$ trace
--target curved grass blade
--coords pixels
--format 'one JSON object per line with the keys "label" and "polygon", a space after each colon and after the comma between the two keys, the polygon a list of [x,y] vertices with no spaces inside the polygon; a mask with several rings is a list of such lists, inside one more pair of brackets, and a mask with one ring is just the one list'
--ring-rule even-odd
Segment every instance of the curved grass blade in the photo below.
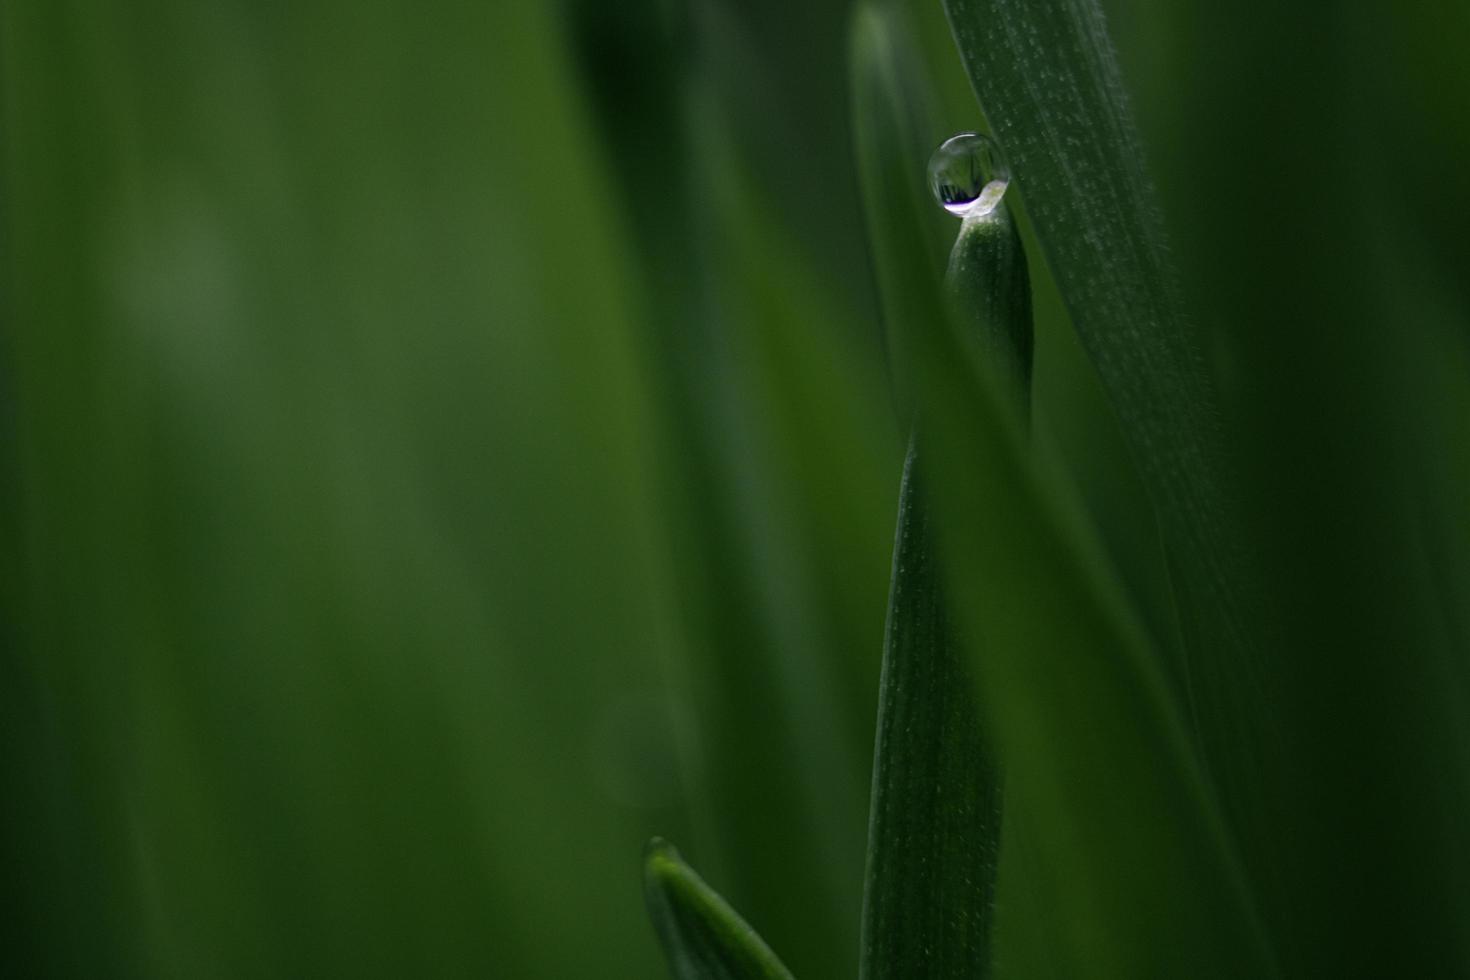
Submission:
{"label": "curved grass blade", "polygon": [[917,334],[914,354],[926,443],[921,463],[945,545],[942,555],[956,619],[1007,776],[1007,806],[1019,805],[1045,859],[1046,878],[1037,884],[1052,915],[1053,954],[1069,977],[1269,977],[1276,968],[1218,811],[1195,760],[1183,721],[1141,625],[1114,580],[1076,502],[1060,491],[1060,477],[1040,469],[1025,450],[1022,422],[1006,396],[1006,385],[942,322]]}
{"label": "curved grass blade", "polygon": [[[906,99],[880,83],[892,75],[883,18],[867,12],[860,16],[853,44],[859,67],[865,45],[878,68],[855,74],[855,129],[873,249],[892,337],[913,377],[914,406],[924,425],[919,468],[945,546],[939,557],[956,629],[997,754],[1006,763],[1006,807],[1026,819],[1028,880],[1010,885],[1026,893],[1028,908],[1047,910],[1049,922],[1006,924],[1009,843],[1003,845],[995,939],[1011,968],[1045,961],[1056,975],[1072,977],[1269,977],[1276,971],[1226,833],[1198,767],[1177,706],[1145,633],[1106,566],[1100,547],[1055,473],[1041,470],[1026,450],[1022,417],[992,363],[983,362],[965,325],[952,323],[925,263],[921,155],[905,157],[912,120],[904,116]],[[1045,950],[1025,948],[1039,936],[1045,937]]]}
{"label": "curved grass blade", "polygon": [[[944,284],[952,314],[970,345],[989,365],[1004,387],[1008,402],[1018,408],[1023,418],[1029,415],[1034,342],[1030,281],[1024,249],[1018,231],[1002,196],[984,215],[966,215],[950,257]],[[993,183],[1000,195],[1005,193],[1004,186]]]}
{"label": "curved grass blade", "polygon": [[[953,630],[936,554],[936,541],[915,464],[920,438],[917,420],[903,471],[880,686],[859,972],[862,980],[889,980],[914,976],[976,980],[992,974],[991,941],[1001,822],[1001,779],[981,721],[973,683]],[[923,237],[915,200],[901,189],[923,186],[913,172],[920,148],[911,123],[925,114],[929,97],[915,60],[906,57],[903,28],[888,9],[865,6],[856,13],[851,50],[859,165],[864,180],[883,310],[890,333],[891,370],[901,414],[910,406],[908,366],[901,356],[911,346],[898,331],[909,325],[903,309],[937,293],[937,276],[926,275],[918,247],[905,252],[898,243]],[[1003,207],[983,218],[965,221],[953,250],[946,282],[976,347],[1006,367],[1019,401],[1027,399],[1031,356],[1030,297],[1020,240]]]}
{"label": "curved grass blade", "polygon": [[656,837],[645,847],[644,888],[648,910],[664,950],[673,980],[792,980],[792,975],[755,931],[683,861],[676,848]]}
{"label": "curved grass blade", "polygon": [[1166,253],[1163,231],[1114,56],[1095,0],[944,0],[953,33],[986,117],[1008,153],[1036,233],[1073,322],[1112,402],[1160,522],[1188,653],[1173,669],[1188,694],[1212,768],[1237,800],[1259,781],[1258,725],[1260,624],[1256,593],[1239,552],[1244,536],[1229,493],[1224,490],[1217,402],[1208,373],[1187,337],[1181,299]]}

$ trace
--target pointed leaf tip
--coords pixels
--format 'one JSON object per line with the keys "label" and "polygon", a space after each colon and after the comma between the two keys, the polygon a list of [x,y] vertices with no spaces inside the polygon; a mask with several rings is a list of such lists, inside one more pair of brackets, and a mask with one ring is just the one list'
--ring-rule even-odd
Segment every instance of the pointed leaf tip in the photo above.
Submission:
{"label": "pointed leaf tip", "polygon": [[792,975],[758,934],[683,859],[673,844],[655,836],[644,847],[644,891],[648,911],[667,959],[673,980],[793,980]]}

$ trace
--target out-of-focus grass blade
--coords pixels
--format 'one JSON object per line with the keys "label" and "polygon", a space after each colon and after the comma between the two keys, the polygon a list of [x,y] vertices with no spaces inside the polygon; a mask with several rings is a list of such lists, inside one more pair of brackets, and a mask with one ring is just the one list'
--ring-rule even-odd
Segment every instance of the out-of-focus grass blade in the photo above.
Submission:
{"label": "out-of-focus grass blade", "polygon": [[0,561],[16,569],[1,669],[24,760],[4,761],[6,884],[28,907],[0,953],[0,976],[58,976],[649,977],[658,966],[639,903],[625,899],[629,858],[654,824],[680,827],[680,782],[660,701],[663,662],[678,643],[651,474],[664,446],[651,420],[627,267],[636,251],[610,211],[615,189],[598,168],[547,4],[411,7],[395,0],[259,8],[166,1],[120,10],[98,3],[7,2],[0,10],[3,363],[0,480],[13,489],[19,534]]}
{"label": "out-of-focus grass blade", "polygon": [[698,874],[684,862],[675,847],[657,837],[647,845],[644,870],[645,896],[648,909],[665,951],[674,980],[793,980],[789,971],[754,930]]}
{"label": "out-of-focus grass blade", "polygon": [[[739,904],[768,916],[765,933],[795,972],[804,977],[851,977],[856,953],[872,747],[874,679],[877,675],[895,495],[894,464],[901,452],[887,409],[876,348],[844,328],[856,322],[851,281],[841,291],[826,289],[768,194],[752,182],[744,151],[715,92],[700,82],[690,91],[699,188],[700,322],[710,358],[701,365],[706,438],[718,440],[717,491],[726,510],[726,551],[716,558],[740,574],[752,604],[744,622],[723,596],[726,613],[709,625],[745,639],[694,652],[702,684],[700,724],[712,731],[710,763],[718,798],[724,854],[720,880]],[[843,605],[828,609],[828,596],[844,596]]]}
{"label": "out-of-focus grass blade", "polygon": [[1108,391],[1160,520],[1190,656],[1180,671],[1191,692],[1201,734],[1231,788],[1238,791],[1253,778],[1247,749],[1259,624],[1239,555],[1241,528],[1222,484],[1217,406],[1209,375],[1191,346],[1152,191],[1113,53],[1095,0],[945,0],[954,35],[989,123],[1006,149],[1036,233],[1082,341]]}
{"label": "out-of-focus grass blade", "polygon": [[882,317],[885,327],[890,378],[899,415],[907,423],[913,402],[908,388],[912,372],[903,360],[907,347],[894,332],[909,310],[936,299],[945,256],[937,222],[927,220],[925,183],[913,180],[913,160],[925,160],[936,142],[922,69],[903,27],[898,9],[891,4],[864,3],[855,10],[850,39],[854,136],[873,272],[877,280]]}

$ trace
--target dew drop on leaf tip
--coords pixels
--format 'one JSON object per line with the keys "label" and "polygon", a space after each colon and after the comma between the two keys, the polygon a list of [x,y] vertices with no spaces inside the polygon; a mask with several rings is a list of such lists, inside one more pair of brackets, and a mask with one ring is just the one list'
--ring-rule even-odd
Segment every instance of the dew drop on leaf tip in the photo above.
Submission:
{"label": "dew drop on leaf tip", "polygon": [[994,209],[1001,199],[1010,179],[1009,167],[997,143],[991,137],[976,133],[962,133],[947,140],[935,151],[930,160],[928,170],[930,188],[937,202],[949,212],[961,217],[982,215]]}

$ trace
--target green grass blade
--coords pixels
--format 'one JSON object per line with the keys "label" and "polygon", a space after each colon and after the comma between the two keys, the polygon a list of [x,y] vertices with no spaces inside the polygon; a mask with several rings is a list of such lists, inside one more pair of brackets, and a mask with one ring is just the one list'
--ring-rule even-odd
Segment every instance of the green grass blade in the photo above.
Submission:
{"label": "green grass blade", "polygon": [[1251,590],[1236,550],[1244,536],[1222,484],[1218,408],[1209,377],[1189,338],[1154,199],[1115,59],[1095,0],[944,0],[956,41],[988,121],[1006,149],[1038,238],[1084,346],[1121,420],[1125,434],[1160,521],[1190,658],[1179,670],[1191,692],[1202,736],[1232,790],[1239,791],[1252,780],[1244,737],[1251,729],[1257,627]]}
{"label": "green grass blade", "polygon": [[921,975],[939,978],[980,978],[990,975],[989,945],[999,848],[1001,791],[998,770],[982,729],[972,683],[953,633],[934,549],[929,511],[919,491],[912,448],[904,469],[894,555],[892,589],[880,689],[859,977],[870,980]]}
{"label": "green grass blade", "polygon": [[[1076,503],[1027,453],[1022,420],[1002,372],[968,336],[967,324],[951,322],[926,268],[922,155],[905,151],[913,121],[903,115],[909,99],[883,87],[884,72],[862,69],[865,45],[881,70],[888,42],[884,19],[870,12],[860,15],[855,36],[855,127],[875,261],[901,363],[914,373],[911,388],[925,438],[919,464],[944,546],[940,556],[955,620],[987,724],[1007,773],[1007,809],[1018,808],[1027,835],[1026,880],[1016,882],[1011,845],[1003,842],[995,941],[1008,970],[1047,962],[1059,976],[1080,977],[1270,976],[1275,968],[1223,825],[1195,759],[1178,704],[1164,679],[1162,665],[1110,571]],[[1008,887],[1026,896],[1026,907],[1047,910],[1048,922],[1006,922]]]}
{"label": "green grass blade", "polygon": [[[935,534],[916,462],[923,439],[924,418],[917,419],[902,482],[880,695],[860,969],[861,978],[906,978],[915,974],[952,980],[980,980],[991,975],[994,959],[991,946],[1002,815],[1001,775],[976,698],[972,669],[957,638],[938,555],[944,544]],[[1031,361],[1031,314],[1029,289],[1020,239],[1002,203],[982,217],[966,217],[951,255],[946,287],[969,345],[998,368],[1010,396],[1023,407],[1028,398]]]}
{"label": "green grass blade", "polygon": [[739,915],[684,862],[675,847],[657,837],[647,845],[644,869],[644,885],[647,908],[667,957],[673,980],[792,980],[791,974],[755,931]]}
{"label": "green grass blade", "polygon": [[1025,415],[1029,415],[1034,345],[1030,278],[1021,238],[1003,197],[983,216],[966,216],[952,251],[944,284],[952,312],[966,339],[1006,387],[1007,399]]}
{"label": "green grass blade", "polygon": [[[1055,950],[1067,977],[1271,976],[1275,966],[1214,803],[1196,764],[1181,716],[1140,623],[1117,587],[1076,503],[1026,454],[1020,419],[1008,404],[1003,383],[948,330],[932,329],[920,333],[913,361],[919,369],[928,471],[957,618],[982,695],[982,704],[1007,772],[1007,806],[1019,805],[1043,857],[1044,880],[1026,883],[1045,894]],[[1005,908],[1003,863],[1000,903]]]}
{"label": "green grass blade", "polygon": [[[994,962],[991,940],[1001,832],[1001,780],[941,580],[936,541],[916,462],[923,420],[917,419],[902,480],[879,701],[859,976],[866,979],[922,976],[972,980],[991,976]],[[908,311],[920,307],[942,321],[936,277],[924,265],[935,257],[918,243],[925,238],[923,181],[915,179],[915,162],[925,159],[934,143],[915,139],[932,101],[916,60],[909,56],[905,26],[890,7],[865,6],[856,14],[851,49],[858,158],[873,235],[872,246],[898,391],[913,389],[905,354],[914,344],[903,332],[916,326]],[[1032,344],[1030,291],[1021,241],[1002,202],[986,213],[966,216],[951,252],[945,286],[970,345],[1000,369],[1018,405],[1028,402]],[[900,411],[910,409],[912,398],[899,394]]]}
{"label": "green grass blade", "polygon": [[[941,583],[927,504],[920,493],[915,464],[915,439],[911,439],[901,485],[878,704],[858,977],[871,980],[912,976],[979,978],[988,975],[1000,825],[1000,777],[983,734],[971,679],[961,661]],[[919,219],[924,182],[913,180],[913,160],[923,160],[931,139],[924,131],[928,94],[890,8],[864,5],[856,12],[850,42],[856,148],[890,357],[890,373],[900,416],[907,420],[913,407],[909,368],[903,355],[913,345],[900,334],[909,321],[904,312],[937,296],[940,259]]]}

